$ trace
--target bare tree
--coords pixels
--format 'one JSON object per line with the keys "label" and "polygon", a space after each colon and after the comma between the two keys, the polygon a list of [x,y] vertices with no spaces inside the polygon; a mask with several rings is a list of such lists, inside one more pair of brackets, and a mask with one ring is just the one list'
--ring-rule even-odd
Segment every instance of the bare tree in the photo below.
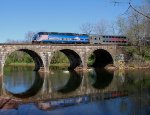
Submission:
{"label": "bare tree", "polygon": [[5,43],[11,44],[15,44],[20,43],[20,41],[11,39],[7,39]]}
{"label": "bare tree", "polygon": [[82,24],[80,28],[82,32],[89,35],[93,32],[94,26],[92,23],[84,23],[86,24]]}
{"label": "bare tree", "polygon": [[109,24],[106,20],[103,20],[99,21],[99,22],[95,24],[94,29],[94,33],[101,35],[108,34],[108,30]]}
{"label": "bare tree", "polygon": [[145,14],[145,13],[142,12],[133,7],[134,6],[130,3],[132,2],[129,2],[129,8],[131,8],[136,12],[141,15],[150,20],[150,16]]}
{"label": "bare tree", "polygon": [[117,29],[116,21],[115,23],[114,21],[110,23],[109,28],[109,33],[113,35],[116,35],[117,34],[117,30],[116,27]]}
{"label": "bare tree", "polygon": [[149,6],[150,8],[150,4],[149,0],[145,0],[145,5],[144,3],[140,6],[136,7],[133,5],[132,0],[129,0],[129,1],[125,3],[124,1],[113,0],[114,5],[115,4],[119,4],[118,5],[123,3],[128,4],[128,6],[127,10],[123,13],[124,17],[118,18],[116,23],[118,30],[119,34],[126,34],[130,40],[132,44],[140,45],[143,43],[140,41],[143,41],[145,37],[146,35],[146,37],[150,36],[150,11]]}
{"label": "bare tree", "polygon": [[31,43],[32,39],[36,32],[30,31],[28,31],[25,35],[25,42],[27,43]]}
{"label": "bare tree", "polygon": [[[150,16],[136,8],[132,5],[132,0],[130,0],[127,2],[123,2],[115,0],[113,0],[114,5],[118,4],[127,3],[128,5],[128,6],[127,10],[123,13],[126,14],[130,11],[128,10],[132,10],[142,16],[150,20]],[[150,4],[149,0],[145,0],[148,5],[150,5]]]}
{"label": "bare tree", "polygon": [[124,17],[119,16],[117,19],[116,24],[119,36],[120,35],[126,35],[127,29],[127,23]]}

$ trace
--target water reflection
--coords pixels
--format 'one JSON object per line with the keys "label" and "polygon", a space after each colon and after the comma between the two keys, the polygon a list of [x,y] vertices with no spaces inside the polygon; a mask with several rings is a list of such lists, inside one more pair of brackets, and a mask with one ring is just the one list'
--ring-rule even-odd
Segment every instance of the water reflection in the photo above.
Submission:
{"label": "water reflection", "polygon": [[[4,87],[6,91],[7,92],[15,96],[23,98],[24,97],[29,97],[34,95],[39,91],[43,84],[43,79],[38,72],[34,72],[30,69],[31,70],[27,70],[26,67],[24,71],[24,67],[16,68],[12,69],[12,67],[8,68],[9,70],[10,68],[10,72],[5,73],[4,79],[3,84],[4,82]],[[13,70],[18,70],[16,71],[11,71]]]}
{"label": "water reflection", "polygon": [[109,86],[109,85],[111,82],[113,78],[114,73],[112,72],[110,72],[104,69],[94,68],[96,69],[94,69],[89,72],[89,76],[91,79],[91,83],[93,87],[99,89],[103,89],[108,86]]}
{"label": "water reflection", "polygon": [[[132,113],[141,114],[150,113],[149,106],[150,108],[150,75],[149,71],[121,71],[110,72],[103,70],[96,69],[89,72],[81,72],[61,70],[52,70],[50,74],[41,73],[37,73],[33,72],[31,68],[27,67],[24,69],[20,67],[18,68],[14,67],[13,69],[11,66],[10,70],[5,73],[4,80],[3,82],[6,90],[16,96],[23,97],[29,97],[20,99],[25,100],[29,102],[36,102],[38,106],[35,110],[43,109],[47,106],[48,108],[63,107],[70,106],[86,102],[87,103],[92,103],[92,105],[86,103],[88,109],[96,111],[99,113],[107,114],[111,113],[122,114],[134,114]],[[78,110],[80,111],[82,110],[79,106]],[[76,113],[76,108],[75,110],[71,110]],[[85,102],[85,96],[87,100]],[[3,96],[3,94],[0,95]]]}
{"label": "water reflection", "polygon": [[44,74],[40,76],[44,76],[44,77],[43,92],[48,93],[54,91],[56,91],[60,89],[66,85],[70,78],[70,76],[69,71],[63,70],[59,70],[57,69],[55,70],[56,69],[52,70],[51,71],[48,75],[48,72],[47,74],[43,73]]}
{"label": "water reflection", "polygon": [[68,93],[73,91],[79,87],[81,83],[82,79],[82,78],[76,71],[72,70],[73,71],[69,71],[70,75],[70,79],[68,81],[65,86],[59,89],[58,88],[58,92],[64,93]]}
{"label": "water reflection", "polygon": [[[37,93],[38,92],[39,92],[38,96],[36,94],[34,98],[38,97],[45,98],[43,97],[50,98],[61,98],[61,97],[60,93],[65,94],[66,97],[69,96],[87,94],[91,92],[89,91],[94,91],[94,90],[98,89],[97,92],[101,92],[101,89],[104,89],[110,85],[113,79],[113,71],[112,73],[105,70],[95,69],[89,72],[90,73],[77,72],[73,70],[72,71],[68,71],[64,69],[62,70],[50,70],[52,71],[48,74],[42,73],[36,73],[33,71],[32,71],[31,67],[13,67],[14,68],[11,67],[9,71],[8,70],[4,77],[4,85],[7,91],[8,92],[16,96],[20,97],[24,97],[31,96]],[[89,85],[89,80],[92,83],[90,84]],[[93,87],[96,88],[96,89],[93,89]],[[26,70],[22,69],[25,68]]]}
{"label": "water reflection", "polygon": [[[81,75],[79,74],[75,71],[59,70],[50,70],[52,71],[48,74],[40,73],[42,77],[43,75],[44,80],[42,88],[40,91],[40,97],[38,94],[38,97],[45,98],[50,98],[52,96],[53,98],[55,94],[59,93],[58,96],[61,96],[61,94],[65,94],[71,92],[75,90],[80,86],[82,79]],[[56,95],[55,97],[57,97]]]}

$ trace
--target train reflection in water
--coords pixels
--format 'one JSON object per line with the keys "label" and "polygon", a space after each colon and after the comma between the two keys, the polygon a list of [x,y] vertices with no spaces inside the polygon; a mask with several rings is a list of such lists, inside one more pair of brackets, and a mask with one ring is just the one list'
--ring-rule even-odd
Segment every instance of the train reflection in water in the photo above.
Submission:
{"label": "train reflection in water", "polygon": [[[26,82],[23,82],[25,76],[20,78],[22,78],[23,79],[19,79],[20,75],[25,75],[19,68],[19,70],[20,71],[15,71],[16,73],[11,76],[7,76],[8,74],[4,77],[4,82],[6,87],[6,93],[7,93],[20,98],[23,104],[24,100],[27,102],[38,102],[38,106],[42,108],[47,105],[49,109],[50,108],[61,107],[83,103],[91,102],[96,100],[107,99],[127,95],[127,93],[123,91],[119,91],[117,88],[114,77],[114,73],[106,71],[107,70],[92,69],[88,72],[83,72],[60,70],[52,70],[52,73],[48,74],[42,73],[35,73],[29,74],[29,71],[33,70],[31,69],[30,68],[27,72],[30,77],[31,78],[27,78]],[[26,89],[27,90],[17,92],[13,90],[13,87],[23,87],[23,85]],[[13,70],[18,70],[17,68]],[[25,85],[29,85],[28,87]]]}
{"label": "train reflection in water", "polygon": [[[21,69],[21,67],[15,68],[17,67],[11,67],[9,68],[16,72],[15,74],[10,70],[2,77],[1,82],[1,87],[0,96],[1,94],[0,102],[1,104],[0,109],[13,108],[13,111],[25,113],[24,109],[28,115],[29,114],[34,111],[37,113],[39,112],[42,113],[58,112],[62,114],[66,112],[70,114],[76,114],[80,112],[87,114],[94,114],[95,110],[99,114],[112,114],[110,113],[117,114],[143,114],[145,115],[150,113],[149,108],[150,92],[149,94],[150,80],[150,75],[149,71],[118,71],[106,73],[103,73],[96,70],[92,70],[88,72],[78,72],[74,73],[74,72],[70,73],[69,71],[63,70],[58,70],[54,71],[50,74],[39,73],[43,80],[42,85],[39,89],[33,87],[38,80],[35,83],[35,77],[37,77],[35,73],[29,74],[32,69],[28,67],[28,70]],[[32,89],[38,90],[34,94],[30,93],[27,98],[20,98],[10,95],[10,93],[5,92],[5,88],[13,93],[24,93],[32,88],[31,92],[35,90]],[[55,110],[56,111],[43,111],[48,110],[67,107],[67,106],[74,106],[68,108]],[[77,85],[70,85],[77,82]],[[17,87],[18,92],[15,91],[16,87]],[[65,90],[62,92],[60,92],[61,89]],[[23,75],[23,71],[27,73]],[[100,84],[106,82],[102,86]],[[108,77],[106,79],[102,77]],[[28,74],[29,77],[25,76]],[[74,76],[79,76],[77,78]],[[74,105],[79,105],[75,107]],[[70,89],[67,88],[70,87]]]}
{"label": "train reflection in water", "polygon": [[[83,93],[85,94],[81,95],[76,94],[76,96],[73,95],[69,96],[69,98],[58,99],[49,101],[44,101],[37,103],[37,107],[41,109],[46,110],[54,109],[69,106],[76,105],[82,103],[87,103],[99,100],[111,99],[112,98],[123,97],[128,95],[127,91],[113,91],[109,90],[109,91],[95,93],[89,93],[85,92]],[[90,70],[89,75],[88,73],[89,79],[89,80],[92,86],[97,89],[104,89],[110,85],[113,79],[114,72],[109,72],[105,70],[103,70],[96,68],[98,69],[94,69]],[[75,83],[79,83],[79,81],[82,85],[81,80],[83,80],[80,75],[74,71],[70,71],[71,78],[70,78],[65,86],[59,90],[57,91],[60,92],[61,90],[61,93],[69,93],[69,90],[67,89],[73,88],[70,92],[77,89],[79,87],[71,87],[74,86],[79,86]],[[75,91],[73,92],[78,92],[76,91]]]}
{"label": "train reflection in water", "polygon": [[123,91],[114,91],[116,92],[101,93],[96,94],[92,95],[87,95],[72,97],[63,99],[59,99],[50,101],[42,102],[37,103],[37,107],[40,109],[45,110],[55,109],[64,107],[71,106],[83,103],[87,103],[99,100],[109,99],[112,98],[123,97],[128,95],[127,92]]}

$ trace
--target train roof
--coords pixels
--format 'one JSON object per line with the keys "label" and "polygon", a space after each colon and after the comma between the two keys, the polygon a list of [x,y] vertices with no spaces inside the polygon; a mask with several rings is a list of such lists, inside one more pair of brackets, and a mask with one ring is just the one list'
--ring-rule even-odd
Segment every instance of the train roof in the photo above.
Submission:
{"label": "train roof", "polygon": [[122,35],[102,35],[94,34],[89,35],[92,37],[92,36],[97,37],[110,38],[115,38],[113,37],[120,38],[128,38],[126,36]]}
{"label": "train roof", "polygon": [[45,35],[52,34],[56,34],[69,35],[87,35],[88,37],[88,34],[84,34],[74,33],[60,32],[38,32],[38,34],[42,35],[40,34]]}

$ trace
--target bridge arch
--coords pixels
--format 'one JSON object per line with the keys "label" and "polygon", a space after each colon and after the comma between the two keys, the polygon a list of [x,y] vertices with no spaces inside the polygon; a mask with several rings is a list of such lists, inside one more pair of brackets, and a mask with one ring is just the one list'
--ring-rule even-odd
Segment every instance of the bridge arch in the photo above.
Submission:
{"label": "bridge arch", "polygon": [[[63,48],[65,49],[58,49],[54,51],[53,52],[53,56],[52,55],[51,60],[52,58],[54,55],[54,53],[59,51],[65,54],[67,57],[70,63],[70,66],[67,68],[70,70],[74,70],[74,69],[82,64],[82,61],[80,56],[78,52],[77,52],[73,49],[68,48],[70,49],[66,48]],[[51,62],[51,61],[50,60],[50,62]]]}
{"label": "bridge arch", "polygon": [[114,63],[113,59],[113,55],[108,51],[104,49],[97,49],[93,50],[89,53],[87,57],[90,57],[92,54],[94,56],[94,60],[92,64],[90,66],[94,67],[95,68],[103,68],[109,64],[113,64]]}
{"label": "bridge arch", "polygon": [[39,53],[31,49],[23,48],[17,48],[19,49],[15,49],[10,51],[5,55],[4,63],[4,65],[6,61],[8,56],[12,54],[13,52],[17,51],[21,51],[26,53],[29,54],[34,61],[35,65],[35,69],[33,70],[37,71],[42,67],[44,66],[43,61]]}

